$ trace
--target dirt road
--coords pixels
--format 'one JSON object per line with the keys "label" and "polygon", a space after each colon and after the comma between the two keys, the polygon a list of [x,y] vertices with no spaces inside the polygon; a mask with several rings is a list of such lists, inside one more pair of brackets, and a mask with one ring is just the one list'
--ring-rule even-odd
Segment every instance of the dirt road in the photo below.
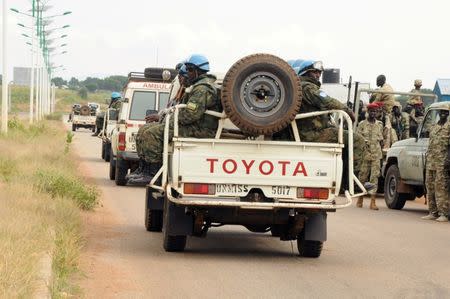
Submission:
{"label": "dirt road", "polygon": [[426,215],[426,206],[417,202],[408,202],[404,210],[396,211],[387,209],[382,198],[378,199],[379,211],[368,210],[368,201],[363,209],[352,207],[328,215],[328,240],[319,259],[298,258],[295,243],[282,242],[268,234],[252,234],[244,228],[231,226],[211,229],[206,239],[188,238],[187,248],[184,253],[166,253],[162,247],[162,233],[148,233],[144,227],[144,188],[115,186],[114,182],[108,179],[108,165],[100,157],[101,140],[91,136],[91,132],[82,129],[75,133],[74,146],[86,175],[98,185],[103,195],[102,204],[96,212],[85,215],[87,245],[82,257],[83,269],[88,276],[82,283],[86,297],[91,298],[311,298],[450,298],[450,223],[439,223],[421,220],[420,216]]}

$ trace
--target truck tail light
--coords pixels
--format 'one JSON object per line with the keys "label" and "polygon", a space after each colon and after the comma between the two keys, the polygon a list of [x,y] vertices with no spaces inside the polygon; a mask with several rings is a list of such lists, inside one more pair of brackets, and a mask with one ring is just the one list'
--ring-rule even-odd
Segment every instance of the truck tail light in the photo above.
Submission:
{"label": "truck tail light", "polygon": [[211,184],[190,183],[189,183],[185,183],[184,186],[184,194],[195,194],[214,195],[215,193],[215,185]]}
{"label": "truck tail light", "polygon": [[329,195],[329,190],[325,188],[298,188],[297,191],[297,198],[316,199],[324,200],[328,199]]}
{"label": "truck tail light", "polygon": [[121,151],[125,151],[126,147],[126,136],[125,132],[121,132],[120,134],[119,132],[118,139],[118,150]]}

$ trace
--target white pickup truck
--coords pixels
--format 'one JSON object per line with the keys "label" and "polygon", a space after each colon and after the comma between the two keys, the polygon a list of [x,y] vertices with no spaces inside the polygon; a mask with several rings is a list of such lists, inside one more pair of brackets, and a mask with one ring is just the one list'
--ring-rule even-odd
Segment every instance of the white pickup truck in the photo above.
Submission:
{"label": "white pickup truck", "polygon": [[[147,187],[145,203],[145,226],[148,231],[164,231],[163,246],[166,251],[184,251],[187,236],[205,236],[209,228],[225,225],[242,225],[252,232],[270,232],[282,240],[297,240],[299,255],[309,257],[317,257],[321,254],[323,243],[327,238],[327,213],[351,205],[351,197],[362,195],[354,192],[354,182],[365,192],[364,188],[353,174],[353,140],[349,137],[349,177],[345,178],[349,183],[349,190],[345,192],[345,197],[338,197],[342,179],[343,124],[346,123],[352,136],[351,119],[342,111],[327,111],[293,115],[289,122],[295,139],[291,141],[275,141],[263,136],[250,137],[246,134],[229,134],[225,128],[229,122],[226,112],[205,111],[210,115],[217,117],[219,125],[214,138],[203,139],[180,137],[178,133],[178,112],[187,106],[183,104],[173,107],[174,113],[167,115],[162,167]],[[247,56],[237,63],[242,66],[237,69],[232,68],[225,77],[222,92],[222,104],[226,95],[240,90],[244,86],[255,86],[241,96],[249,101],[238,101],[258,105],[266,116],[265,121],[276,111],[283,110],[282,106],[291,100],[286,97],[290,95],[301,96],[288,90],[300,84],[295,73],[284,61],[269,54]],[[295,120],[336,112],[340,121],[338,143],[301,142]],[[168,125],[173,117],[175,122],[173,140],[168,140]],[[284,94],[274,92],[279,86],[284,90]],[[233,76],[234,71],[245,76]],[[161,185],[155,184],[161,178]]]}
{"label": "white pickup truck", "polygon": [[121,102],[117,123],[111,134],[110,169],[110,179],[115,180],[116,184],[122,186],[127,184],[126,176],[130,170],[132,171],[137,168],[139,159],[136,150],[136,136],[139,128],[145,124],[145,117],[148,110],[156,112],[165,108],[169,99],[170,83],[176,75],[176,71],[172,69],[152,68],[147,68],[145,73],[133,72],[129,74],[128,79],[123,91],[124,98]]}
{"label": "white pickup truck", "polygon": [[77,111],[78,112],[73,114],[72,119],[72,131],[76,131],[79,128],[86,128],[90,129],[94,132],[95,131],[96,109],[92,109],[90,105],[84,105],[80,107],[81,108]]}

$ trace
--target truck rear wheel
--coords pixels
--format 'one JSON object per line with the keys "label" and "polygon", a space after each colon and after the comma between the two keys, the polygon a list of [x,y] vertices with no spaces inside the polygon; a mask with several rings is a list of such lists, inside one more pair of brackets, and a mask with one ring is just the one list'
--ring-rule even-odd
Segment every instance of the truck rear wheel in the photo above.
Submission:
{"label": "truck rear wheel", "polygon": [[170,212],[169,210],[171,205],[170,201],[166,197],[163,215],[164,220],[163,223],[163,246],[166,252],[179,252],[184,251],[186,244],[186,239],[187,239],[186,235],[169,235],[170,222],[173,221],[170,216]]}
{"label": "truck rear wheel", "polygon": [[304,232],[302,231],[298,237],[297,240],[297,245],[298,251],[300,256],[305,257],[309,257],[316,258],[320,256],[322,251],[323,246],[323,242],[321,241],[307,240],[304,239]]}
{"label": "truck rear wheel", "polygon": [[385,191],[384,196],[386,204],[390,209],[395,209],[399,210],[403,208],[405,204],[406,200],[411,200],[415,199],[415,194],[405,193],[398,193],[397,189],[400,183],[400,173],[397,165],[393,163],[388,169],[385,180],[384,191]]}
{"label": "truck rear wheel", "polygon": [[105,158],[104,158],[106,162],[109,162],[111,158],[111,145],[110,143],[106,143],[105,146]]}
{"label": "truck rear wheel", "polygon": [[232,122],[245,133],[252,135],[269,135],[280,131],[291,123],[294,119],[299,110],[302,96],[300,81],[294,70],[282,59],[276,56],[268,54],[254,54],[245,57],[236,62],[229,70],[225,76],[221,95],[221,99],[224,110]]}
{"label": "truck rear wheel", "polygon": [[115,180],[115,164],[116,162],[112,153],[112,150],[110,150],[110,154],[109,169],[109,176],[110,180]]}
{"label": "truck rear wheel", "polygon": [[145,215],[145,226],[147,231],[157,232],[161,232],[162,231],[163,221],[163,211],[159,210],[155,210],[148,208],[146,208]]}
{"label": "truck rear wheel", "polygon": [[104,142],[102,142],[101,157],[102,159],[107,160],[105,159],[106,153],[106,146]]}
{"label": "truck rear wheel", "polygon": [[116,185],[122,186],[126,185],[127,181],[126,178],[125,178],[128,172],[128,163],[124,160],[119,157],[117,157],[115,163],[115,181]]}

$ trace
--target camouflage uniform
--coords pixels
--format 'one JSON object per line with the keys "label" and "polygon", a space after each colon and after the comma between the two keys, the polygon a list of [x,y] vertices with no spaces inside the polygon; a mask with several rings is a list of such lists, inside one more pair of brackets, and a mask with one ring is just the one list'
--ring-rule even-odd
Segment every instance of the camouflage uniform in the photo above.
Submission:
{"label": "camouflage uniform", "polygon": [[[381,146],[380,142],[383,141],[383,125],[381,121],[375,120],[374,124],[366,119],[359,124],[357,128],[357,132],[363,136],[368,146],[367,150],[362,159],[361,168],[359,174],[359,180],[362,182],[366,182],[369,178],[369,182],[377,186],[380,173],[382,154]],[[376,188],[369,191],[368,194],[376,194]]]}
{"label": "camouflage uniform", "polygon": [[[105,117],[106,113],[105,112],[101,112],[97,114],[95,124],[96,122],[96,125],[97,131],[101,130],[103,127]],[[119,109],[120,107],[121,100],[117,100],[110,103],[110,104],[108,108],[112,108]]]}
{"label": "camouflage uniform", "polygon": [[[411,105],[422,104],[423,104],[423,101],[421,96],[415,95],[417,96],[410,96],[407,101],[407,104]],[[414,93],[420,93],[423,92],[419,89],[413,89],[409,92]]]}
{"label": "camouflage uniform", "polygon": [[[191,87],[186,91],[186,95],[182,100],[181,104],[187,104],[186,108],[180,110],[178,122],[179,124],[179,135],[183,137],[208,138],[214,137],[218,124],[218,118],[204,114],[205,110],[209,110],[220,111],[220,101],[217,96],[217,91],[213,84],[216,78],[214,76],[205,74],[198,77]],[[142,133],[142,150],[145,161],[149,163],[162,163],[162,156],[165,124],[157,124]],[[173,118],[171,119],[169,131],[169,139],[173,139]]]}
{"label": "camouflage uniform", "polygon": [[[338,110],[343,110],[347,112],[352,112],[348,107],[337,100],[325,94],[324,92],[320,90],[320,82],[309,77],[305,76],[301,76],[301,82],[303,95],[302,102],[299,113],[304,113],[337,109]],[[328,115],[322,115],[298,120],[297,123],[301,140],[308,142],[338,142],[338,128],[330,124],[330,119]],[[355,172],[358,172],[360,165],[359,161],[366,147],[363,138],[358,134],[354,134],[354,156]],[[344,129],[344,142],[348,143],[348,131]]]}
{"label": "camouflage uniform", "polygon": [[391,120],[390,120],[392,128],[395,130],[398,140],[401,140],[408,139],[410,135],[410,126],[409,122],[410,122],[409,118],[409,114],[401,111],[401,115],[397,116],[393,113],[391,115]]}
{"label": "camouflage uniform", "polygon": [[429,144],[426,159],[426,184],[428,205],[430,214],[435,216],[439,215],[448,217],[449,201],[449,183],[448,169],[445,169],[445,163],[448,158],[448,148],[450,144],[450,123],[448,120],[445,124],[441,125],[438,123],[431,126],[430,131]]}
{"label": "camouflage uniform", "polygon": [[[370,101],[372,103],[383,103],[383,106],[386,112],[390,114],[394,105],[395,105],[395,98],[393,94],[388,94],[374,93],[371,98]],[[381,88],[378,89],[381,91],[393,91],[393,89],[389,84],[385,83]]]}

